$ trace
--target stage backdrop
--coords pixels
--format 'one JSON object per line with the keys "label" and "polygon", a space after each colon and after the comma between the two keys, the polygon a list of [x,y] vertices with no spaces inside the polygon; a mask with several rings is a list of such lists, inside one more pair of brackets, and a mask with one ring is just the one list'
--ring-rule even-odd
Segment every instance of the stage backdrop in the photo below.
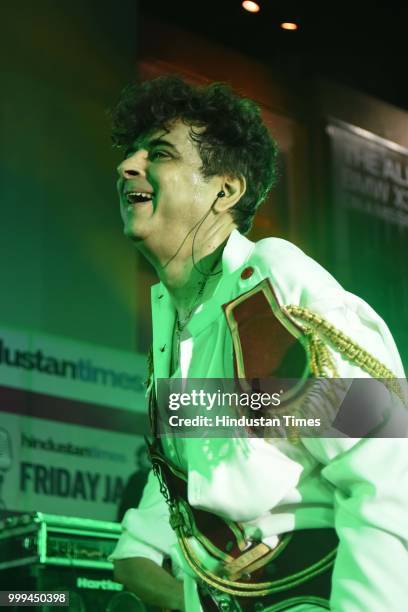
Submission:
{"label": "stage backdrop", "polygon": [[2,209],[0,236],[0,280],[2,292],[0,303],[0,325],[39,330],[45,333],[65,336],[129,351],[136,347],[135,313],[137,300],[135,249],[124,236],[116,188],[116,167],[121,158],[111,143],[109,110],[116,102],[124,84],[135,77],[137,4],[134,0],[123,0],[119,6],[112,0],[73,2],[69,0],[39,0],[35,2],[2,3],[2,34],[0,41],[1,97],[0,198]]}

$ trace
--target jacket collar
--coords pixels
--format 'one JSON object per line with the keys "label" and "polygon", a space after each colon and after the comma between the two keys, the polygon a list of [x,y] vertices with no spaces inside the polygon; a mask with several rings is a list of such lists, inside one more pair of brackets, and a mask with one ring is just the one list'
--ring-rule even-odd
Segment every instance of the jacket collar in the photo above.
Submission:
{"label": "jacket collar", "polygon": [[[229,300],[231,287],[235,282],[235,272],[245,264],[255,248],[255,244],[242,235],[238,230],[232,230],[224,249],[222,259],[222,276],[211,298],[198,308],[187,327],[193,335],[205,327],[220,314],[220,308],[222,304]],[[170,294],[164,284],[161,282],[154,285],[151,290],[153,327],[153,353],[156,373],[156,377],[168,377],[171,354],[172,339],[176,313]]]}
{"label": "jacket collar", "polygon": [[224,249],[222,261],[223,261],[223,274],[226,273],[226,274],[234,272],[245,263],[252,253],[255,247],[255,243],[251,241],[241,234],[238,230],[234,229],[230,235],[226,245]]}

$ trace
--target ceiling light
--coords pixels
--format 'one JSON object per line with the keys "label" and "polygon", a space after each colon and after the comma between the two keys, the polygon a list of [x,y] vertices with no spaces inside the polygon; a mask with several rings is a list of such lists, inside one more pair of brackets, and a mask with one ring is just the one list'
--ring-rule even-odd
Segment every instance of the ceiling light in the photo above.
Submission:
{"label": "ceiling light", "polygon": [[242,3],[242,7],[249,12],[255,13],[260,11],[260,6],[256,2],[248,0],[244,0]]}
{"label": "ceiling light", "polygon": [[287,30],[296,30],[298,29],[298,25],[296,23],[292,22],[284,22],[282,23],[281,24],[281,28]]}

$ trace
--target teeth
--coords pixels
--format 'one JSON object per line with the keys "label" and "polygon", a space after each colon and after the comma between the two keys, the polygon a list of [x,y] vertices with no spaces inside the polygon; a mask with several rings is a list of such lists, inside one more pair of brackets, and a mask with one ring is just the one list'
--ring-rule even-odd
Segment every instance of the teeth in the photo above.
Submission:
{"label": "teeth", "polygon": [[127,200],[132,203],[140,201],[147,201],[152,199],[153,195],[154,194],[143,192],[130,192],[126,194],[126,196]]}

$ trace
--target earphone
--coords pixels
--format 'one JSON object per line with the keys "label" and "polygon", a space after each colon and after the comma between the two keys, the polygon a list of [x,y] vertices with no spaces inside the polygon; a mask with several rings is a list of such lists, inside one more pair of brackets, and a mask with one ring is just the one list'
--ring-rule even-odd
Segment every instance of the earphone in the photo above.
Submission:
{"label": "earphone", "polygon": [[218,192],[217,197],[218,198],[225,197],[225,192],[222,190]]}

